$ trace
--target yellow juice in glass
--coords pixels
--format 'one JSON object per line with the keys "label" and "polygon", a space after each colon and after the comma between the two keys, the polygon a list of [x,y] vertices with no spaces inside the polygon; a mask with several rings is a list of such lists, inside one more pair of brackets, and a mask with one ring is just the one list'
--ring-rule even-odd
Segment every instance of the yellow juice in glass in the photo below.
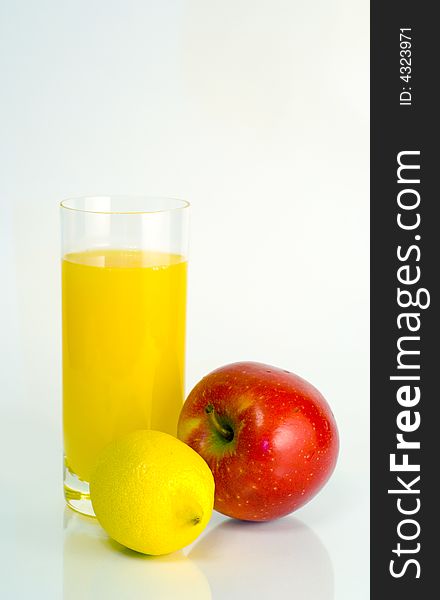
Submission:
{"label": "yellow juice in glass", "polygon": [[84,481],[89,482],[98,453],[107,443],[124,434],[137,429],[156,429],[175,435],[184,392],[184,352],[185,336],[186,262],[183,257],[171,254],[125,249],[95,249],[64,255],[62,262],[63,309],[63,415],[65,460],[68,470]]}

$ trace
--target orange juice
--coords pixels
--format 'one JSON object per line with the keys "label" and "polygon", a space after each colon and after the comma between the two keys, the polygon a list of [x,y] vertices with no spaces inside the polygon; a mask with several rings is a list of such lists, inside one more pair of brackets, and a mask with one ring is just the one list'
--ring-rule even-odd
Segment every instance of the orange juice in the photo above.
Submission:
{"label": "orange juice", "polygon": [[175,435],[184,392],[184,345],[185,331],[186,261],[179,255],[126,249],[95,249],[65,255],[62,262],[63,312],[63,414],[65,459],[67,468],[83,481],[89,481],[98,453],[108,442],[135,429],[156,429]]}

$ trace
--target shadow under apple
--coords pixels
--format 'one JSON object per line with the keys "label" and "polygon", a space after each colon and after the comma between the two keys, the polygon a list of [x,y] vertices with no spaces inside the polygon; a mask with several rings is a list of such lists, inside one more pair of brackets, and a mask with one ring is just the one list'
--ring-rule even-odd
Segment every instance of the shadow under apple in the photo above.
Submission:
{"label": "shadow under apple", "polygon": [[251,598],[295,598],[295,600],[334,600],[334,578],[332,562],[325,547],[317,535],[306,524],[294,517],[286,517],[275,521],[263,523],[252,523],[234,520],[228,520],[221,523],[193,544],[188,554],[189,558],[199,565],[209,580],[213,597],[226,597],[230,600],[238,599],[243,600],[245,591]]}

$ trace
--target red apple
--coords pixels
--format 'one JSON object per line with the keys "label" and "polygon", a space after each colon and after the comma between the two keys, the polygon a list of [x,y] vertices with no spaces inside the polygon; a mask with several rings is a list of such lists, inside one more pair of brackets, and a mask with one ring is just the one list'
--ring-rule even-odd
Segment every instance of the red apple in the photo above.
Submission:
{"label": "red apple", "polygon": [[308,502],[326,483],[335,468],[339,446],[337,426],[329,405],[317,389],[300,377],[286,370],[255,362],[239,362],[222,367],[210,373],[195,386],[183,406],[178,425],[178,437],[199,453],[211,468],[215,481],[215,509],[226,515],[247,521],[266,521],[286,515]]}

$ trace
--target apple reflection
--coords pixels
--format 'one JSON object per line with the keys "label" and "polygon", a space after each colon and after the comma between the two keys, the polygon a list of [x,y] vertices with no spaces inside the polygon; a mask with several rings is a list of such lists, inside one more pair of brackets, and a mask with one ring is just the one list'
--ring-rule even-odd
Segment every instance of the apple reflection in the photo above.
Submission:
{"label": "apple reflection", "polygon": [[137,600],[143,598],[154,600],[180,599],[185,600],[212,600],[211,591],[207,578],[196,564],[181,552],[159,557],[147,556],[131,551],[110,540],[95,519],[85,517],[66,508],[64,515],[63,578],[63,600],[95,600],[100,597],[109,600]]}
{"label": "apple reflection", "polygon": [[252,598],[266,598],[306,600],[334,600],[334,579],[332,563],[328,553],[318,536],[307,526],[297,518],[287,516],[286,518],[266,523],[252,523],[230,520],[224,521],[193,544],[188,556],[199,565],[209,579],[213,597],[243,600],[247,593]]}

